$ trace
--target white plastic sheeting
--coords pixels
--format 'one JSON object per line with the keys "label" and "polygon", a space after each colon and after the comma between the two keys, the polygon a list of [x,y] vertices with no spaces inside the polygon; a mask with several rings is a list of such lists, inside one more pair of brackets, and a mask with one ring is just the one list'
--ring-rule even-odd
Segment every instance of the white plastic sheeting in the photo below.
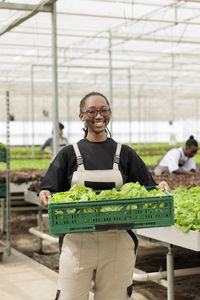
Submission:
{"label": "white plastic sheeting", "polygon": [[[109,45],[112,45],[112,78],[113,100],[113,119],[118,120],[128,120],[129,116],[133,121],[144,120],[164,120],[171,121],[188,118],[199,119],[200,69],[199,59],[200,45],[200,2],[196,0],[181,1],[135,0],[59,0],[56,2],[57,8],[57,44],[58,66],[59,102],[59,114],[61,120],[67,120],[67,113],[63,115],[63,109],[67,96],[76,107],[78,101],[87,91],[96,90],[104,93],[109,97],[110,84],[109,69]],[[43,12],[39,12],[16,27],[0,36],[0,101],[4,99],[5,91],[9,89],[11,93],[11,109],[17,120],[30,120],[31,80],[33,80],[35,111],[35,120],[51,120],[51,115],[44,117],[40,112],[45,108],[52,111],[51,101],[52,97],[52,55],[51,14],[47,12],[50,6],[43,6]],[[33,9],[42,3],[51,1],[0,1],[0,34],[18,19],[30,12],[31,4]],[[70,116],[73,121],[77,118],[77,114],[70,107]],[[128,116],[128,98],[131,102],[132,115]],[[23,114],[19,110],[18,103],[27,110]],[[131,95],[130,100],[128,93],[128,84],[131,85]],[[6,5],[12,7],[16,9],[5,9]],[[31,79],[31,69],[34,77]],[[4,118],[0,113],[0,120]]]}

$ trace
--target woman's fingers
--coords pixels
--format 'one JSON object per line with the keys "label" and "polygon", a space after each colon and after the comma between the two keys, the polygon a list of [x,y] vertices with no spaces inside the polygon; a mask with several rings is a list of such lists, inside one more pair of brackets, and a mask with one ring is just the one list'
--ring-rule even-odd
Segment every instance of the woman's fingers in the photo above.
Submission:
{"label": "woman's fingers", "polygon": [[50,191],[46,190],[42,190],[39,194],[39,201],[40,205],[46,208],[48,207],[48,199],[51,195]]}
{"label": "woman's fingers", "polygon": [[158,185],[158,186],[160,190],[170,192],[170,188],[167,182],[165,181],[161,181]]}

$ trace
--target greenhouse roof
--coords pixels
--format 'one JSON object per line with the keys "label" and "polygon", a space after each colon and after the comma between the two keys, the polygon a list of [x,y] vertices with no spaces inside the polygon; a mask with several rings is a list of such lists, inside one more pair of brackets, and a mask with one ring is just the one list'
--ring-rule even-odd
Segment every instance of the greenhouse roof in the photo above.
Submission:
{"label": "greenhouse roof", "polygon": [[171,99],[176,95],[179,99],[198,98],[200,93],[200,65],[199,61],[200,53],[200,1],[190,0],[186,1],[164,0],[65,0],[27,1],[7,0],[0,2],[0,75],[1,95],[7,86],[20,83],[25,84],[30,81],[30,72],[34,69],[34,80],[41,83],[52,81],[51,69],[52,65],[52,24],[51,5],[56,1],[57,19],[57,52],[58,78],[59,84],[66,83],[88,86],[92,84],[105,85],[105,79],[108,83],[112,71],[113,87],[117,86],[127,90],[128,77],[136,92],[147,93],[151,91],[158,96],[162,94]]}

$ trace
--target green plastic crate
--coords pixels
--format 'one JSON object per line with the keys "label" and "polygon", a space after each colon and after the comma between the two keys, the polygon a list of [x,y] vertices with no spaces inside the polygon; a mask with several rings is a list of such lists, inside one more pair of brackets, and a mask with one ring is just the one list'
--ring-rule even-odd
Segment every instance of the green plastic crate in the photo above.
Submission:
{"label": "green plastic crate", "polygon": [[5,198],[6,196],[6,183],[0,183],[0,198]]}
{"label": "green plastic crate", "polygon": [[[174,213],[173,196],[166,193],[165,196],[141,198],[106,200],[86,201],[67,203],[51,203],[50,198],[48,203],[49,225],[49,231],[53,234],[60,234],[82,232],[105,231],[103,230],[119,229],[144,228],[170,226],[174,224]],[[102,209],[109,206],[119,207],[120,210],[116,211],[102,212]],[[91,212],[86,212],[87,208],[95,210]]]}
{"label": "green plastic crate", "polygon": [[6,148],[2,147],[0,147],[0,162],[6,162]]}

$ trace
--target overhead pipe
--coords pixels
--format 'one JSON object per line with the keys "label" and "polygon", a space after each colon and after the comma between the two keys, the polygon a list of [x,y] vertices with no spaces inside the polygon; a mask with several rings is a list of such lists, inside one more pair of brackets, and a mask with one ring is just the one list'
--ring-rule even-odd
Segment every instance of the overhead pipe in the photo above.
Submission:
{"label": "overhead pipe", "polygon": [[49,234],[45,233],[41,231],[36,227],[31,227],[30,229],[29,227],[29,232],[34,235],[42,239],[44,239],[54,243],[58,243],[58,237],[54,237]]}
{"label": "overhead pipe", "polygon": [[[133,276],[133,280],[138,281],[152,281],[167,278],[167,271],[157,271],[159,272],[144,273],[138,274],[140,273],[134,273]],[[193,267],[195,268],[190,268],[180,269],[174,270],[174,277],[187,276],[200,274],[200,267]]]}

